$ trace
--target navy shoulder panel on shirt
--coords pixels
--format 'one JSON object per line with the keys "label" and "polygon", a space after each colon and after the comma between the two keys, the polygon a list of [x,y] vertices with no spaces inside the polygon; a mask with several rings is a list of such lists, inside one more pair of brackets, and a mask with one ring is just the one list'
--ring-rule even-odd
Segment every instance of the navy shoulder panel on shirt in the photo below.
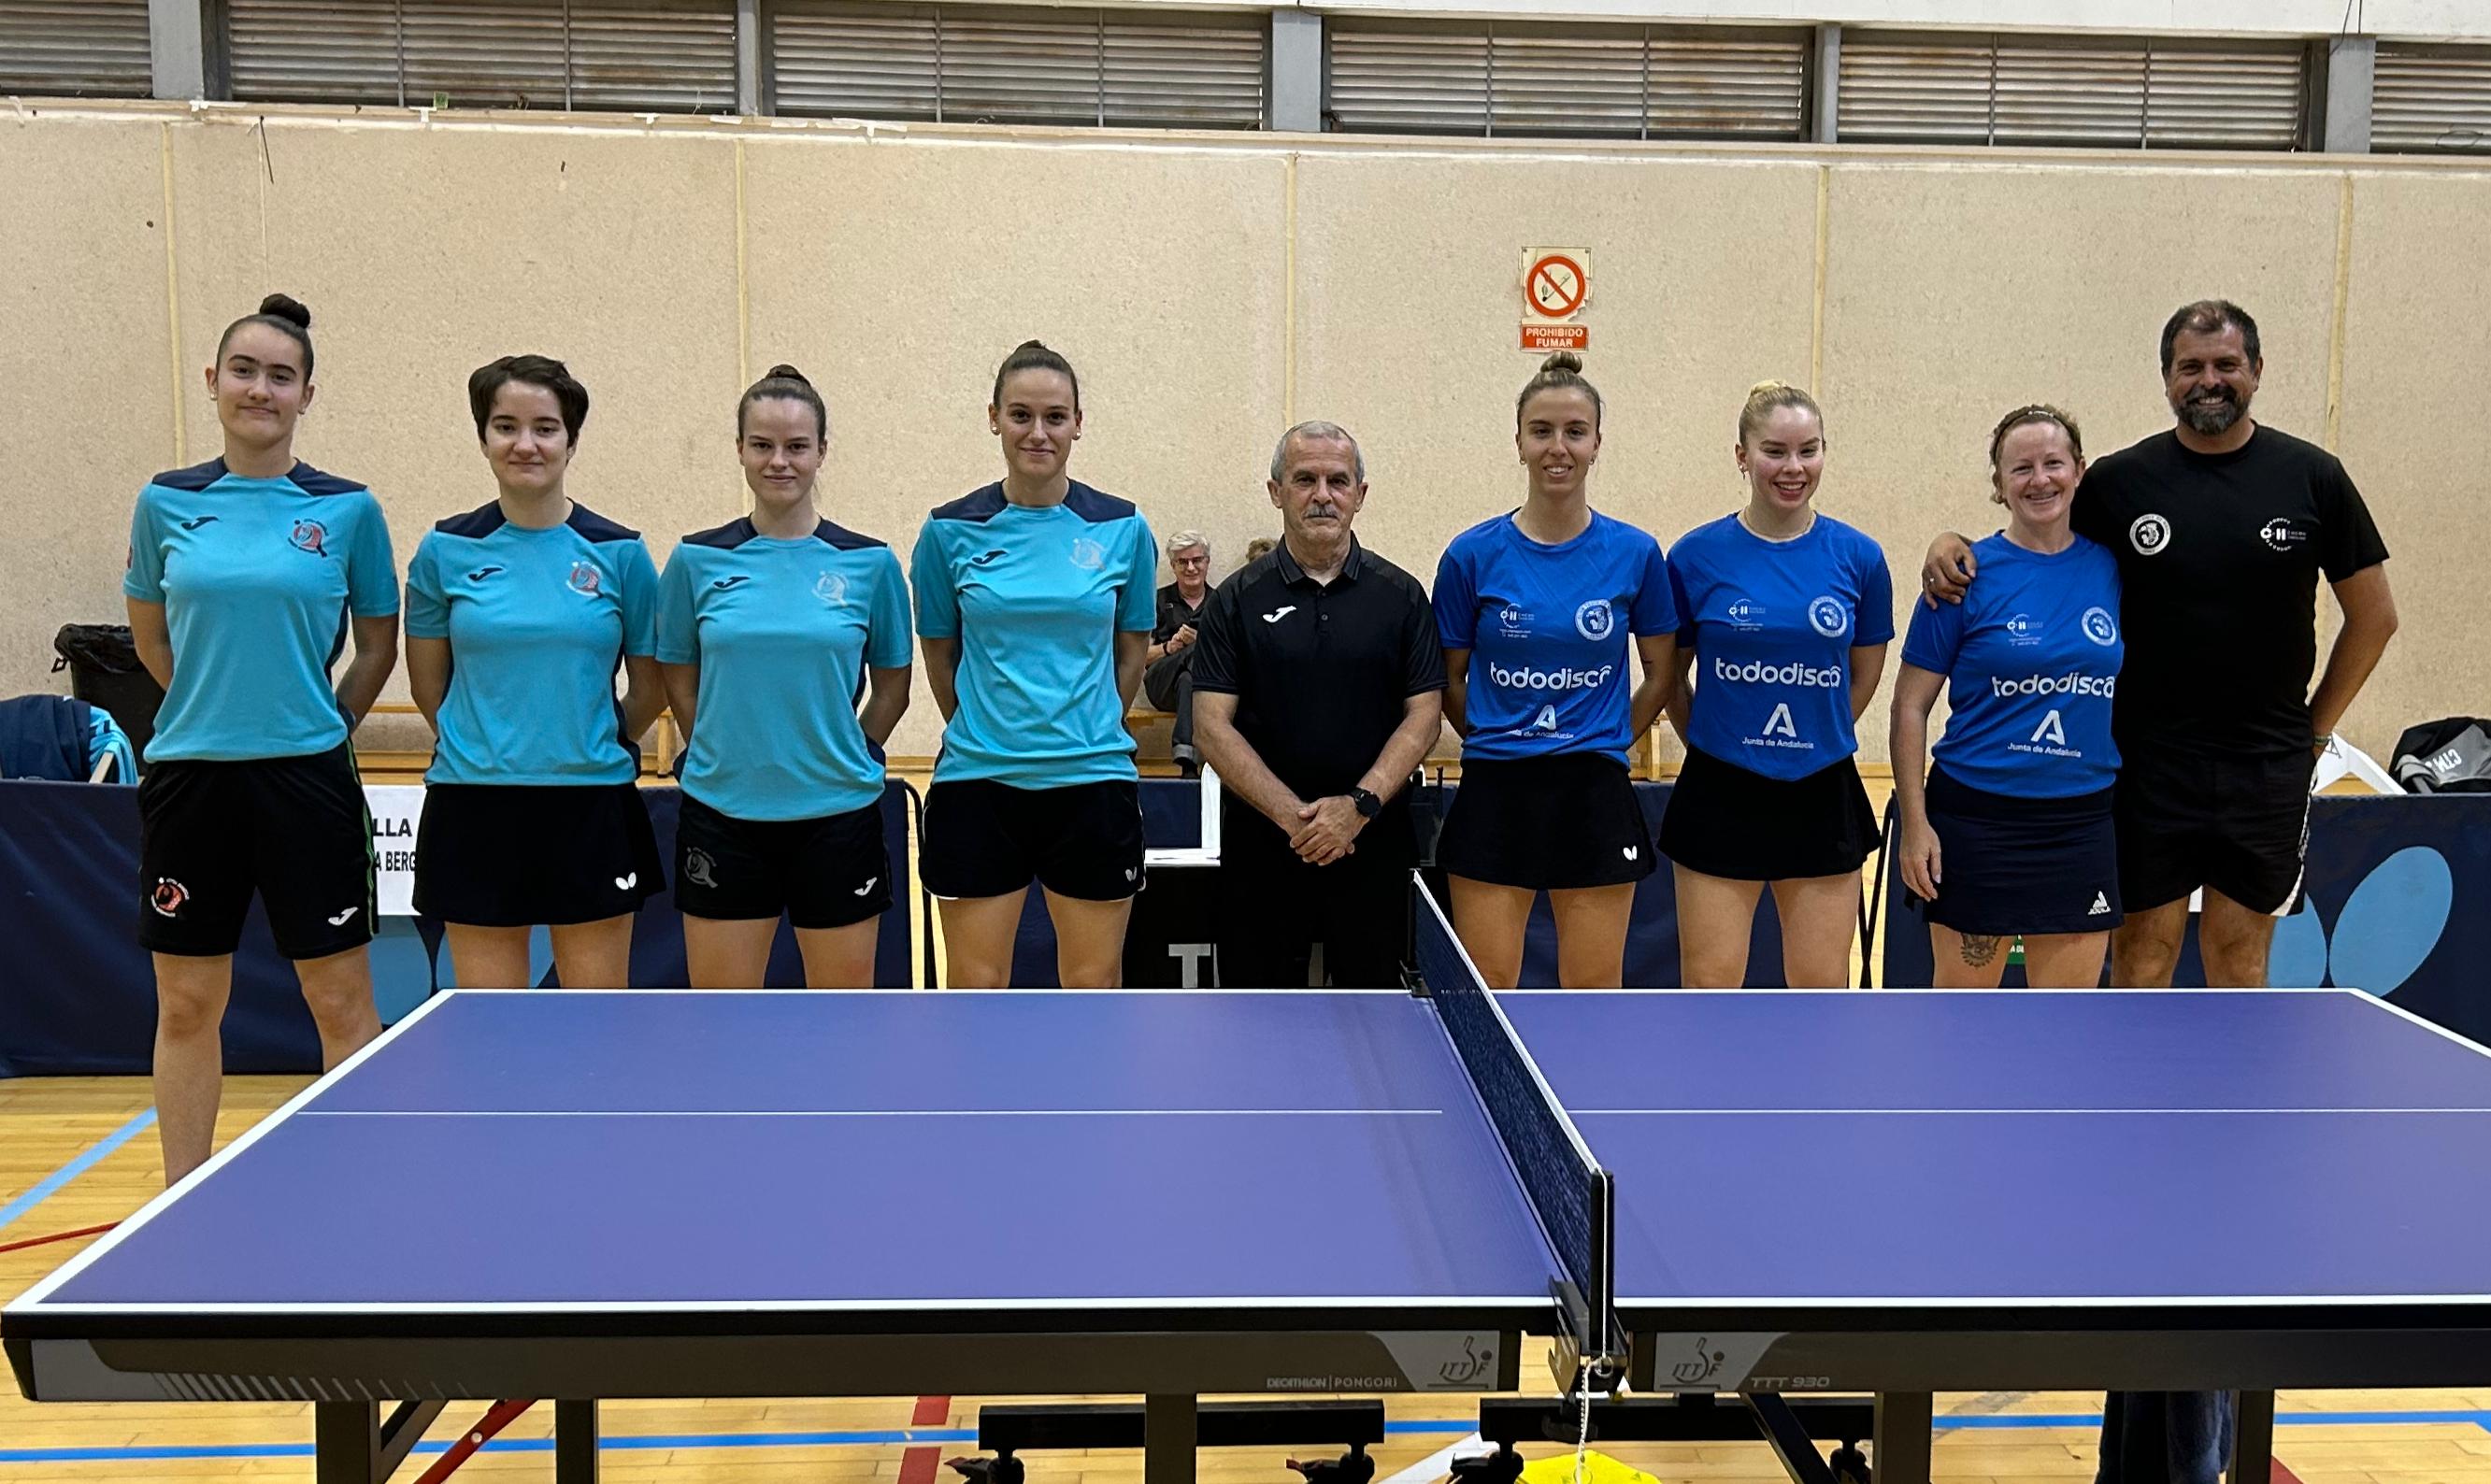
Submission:
{"label": "navy shoulder panel on shirt", "polygon": [[1133,517],[1138,511],[1132,503],[1107,494],[1078,481],[1070,481],[1065,506],[1088,523],[1103,523]]}
{"label": "navy shoulder panel on shirt", "polygon": [[837,549],[844,550],[871,549],[885,547],[887,543],[877,538],[846,529],[825,518],[817,526],[814,533],[816,538]]}
{"label": "navy shoulder panel on shirt", "polygon": [[929,513],[928,520],[952,520],[982,523],[991,519],[1005,509],[1007,503],[999,481],[973,491],[955,500],[934,508]]}
{"label": "navy shoulder panel on shirt", "polygon": [[639,533],[601,515],[575,502],[566,524],[574,532],[592,543],[635,540],[639,538]]}
{"label": "navy shoulder panel on shirt", "polygon": [[228,474],[226,463],[220,458],[187,468],[158,473],[149,480],[150,484],[173,490],[191,491],[204,490]]}
{"label": "navy shoulder panel on shirt", "polygon": [[465,538],[484,538],[507,524],[507,518],[498,502],[493,501],[474,509],[445,518],[435,524],[434,530],[448,536]]}
{"label": "navy shoulder panel on shirt", "polygon": [[748,515],[719,527],[689,534],[681,538],[680,543],[712,548],[732,550],[755,538],[757,533]]}
{"label": "navy shoulder panel on shirt", "polygon": [[369,487],[361,481],[324,472],[303,462],[297,462],[288,476],[289,480],[306,493],[314,496],[333,496],[366,491]]}

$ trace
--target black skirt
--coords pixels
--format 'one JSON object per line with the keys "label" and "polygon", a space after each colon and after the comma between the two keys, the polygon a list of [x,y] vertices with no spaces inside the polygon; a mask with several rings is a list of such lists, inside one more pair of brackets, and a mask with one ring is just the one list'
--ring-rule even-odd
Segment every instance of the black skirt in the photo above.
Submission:
{"label": "black skirt", "polygon": [[1601,753],[1570,753],[1525,759],[1466,761],[1438,842],[1436,862],[1451,874],[1494,885],[1543,889],[1595,887],[1637,882],[1655,869],[1656,853],[1626,765]]}
{"label": "black skirt", "polygon": [[1968,935],[2075,934],[2111,930],[2123,921],[2111,789],[2062,799],[2016,798],[1975,789],[1936,767],[1928,779],[1925,807],[1940,847],[1938,899],[1914,902],[1928,919]]}
{"label": "black skirt", "polygon": [[1660,825],[1659,848],[1674,863],[1702,874],[1726,879],[1769,882],[1832,876],[1857,871],[1877,846],[1880,830],[1854,760],[1848,757],[1796,780],[1771,779],[1690,747]]}
{"label": "black skirt", "polygon": [[636,784],[554,786],[445,784],[427,786],[417,842],[414,904],[418,913],[460,925],[503,927],[589,922],[636,912],[642,900],[664,889],[664,874],[647,809]]}

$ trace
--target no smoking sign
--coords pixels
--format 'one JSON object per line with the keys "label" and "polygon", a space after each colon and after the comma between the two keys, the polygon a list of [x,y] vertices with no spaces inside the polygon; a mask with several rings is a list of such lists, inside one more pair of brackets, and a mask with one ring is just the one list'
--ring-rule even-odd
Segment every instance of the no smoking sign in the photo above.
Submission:
{"label": "no smoking sign", "polygon": [[1583,248],[1532,247],[1523,252],[1521,348],[1527,351],[1580,350],[1588,347],[1588,327],[1577,322],[1589,296],[1591,255]]}

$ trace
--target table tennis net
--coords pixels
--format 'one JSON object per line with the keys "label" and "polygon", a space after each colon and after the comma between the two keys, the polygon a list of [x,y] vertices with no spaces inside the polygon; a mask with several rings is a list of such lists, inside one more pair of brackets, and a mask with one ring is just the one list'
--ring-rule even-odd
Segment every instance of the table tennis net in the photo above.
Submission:
{"label": "table tennis net", "polygon": [[1422,881],[1417,887],[1416,958],[1422,988],[1436,1010],[1560,1266],[1574,1291],[1568,1302],[1579,1306],[1577,1338],[1586,1355],[1613,1355],[1619,1349],[1612,1311],[1614,1206],[1612,1178],[1597,1161],[1462,947],[1443,910]]}

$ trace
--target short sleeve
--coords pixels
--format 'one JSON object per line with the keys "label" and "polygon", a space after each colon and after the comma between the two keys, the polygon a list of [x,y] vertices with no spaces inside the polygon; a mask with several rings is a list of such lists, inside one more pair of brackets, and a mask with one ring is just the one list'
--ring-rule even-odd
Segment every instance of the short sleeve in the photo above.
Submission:
{"label": "short sleeve", "polygon": [[1915,603],[1901,656],[1904,663],[1942,676],[1950,675],[1960,655],[1967,604],[1941,603],[1932,608],[1926,603]]}
{"label": "short sleeve", "polygon": [[907,587],[895,553],[884,547],[877,563],[865,655],[869,667],[894,670],[910,665],[913,655]]}
{"label": "short sleeve", "polygon": [[1441,612],[1431,608],[1427,595],[1419,589],[1414,579],[1410,583],[1410,603],[1403,626],[1405,669],[1404,697],[1447,689],[1448,673],[1441,637]]}
{"label": "short sleeve", "polygon": [[624,654],[628,656],[646,657],[656,655],[658,639],[658,574],[644,540],[634,538],[622,555],[624,641]]}
{"label": "short sleeve", "polygon": [[450,635],[450,611],[445,588],[439,576],[439,547],[436,534],[428,533],[420,541],[409,566],[406,582],[404,630],[408,638],[444,639]]}
{"label": "short sleeve", "polygon": [[1673,608],[1677,616],[1679,649],[1689,654],[1696,648],[1698,636],[1697,610],[1689,596],[1688,580],[1688,566],[1685,560],[1685,549],[1682,542],[1680,560],[1664,563]]}
{"label": "short sleeve", "polygon": [[1458,539],[1448,547],[1440,560],[1431,601],[1439,650],[1437,664],[1442,667],[1441,650],[1469,650],[1475,647],[1478,601],[1476,580],[1468,548]]}
{"label": "short sleeve", "polygon": [[1855,647],[1890,643],[1895,636],[1891,576],[1882,550],[1874,541],[1863,537],[1861,540],[1859,586],[1861,593],[1853,641]]}
{"label": "short sleeve", "polygon": [[1680,619],[1670,569],[1657,540],[1651,540],[1648,545],[1636,592],[1629,610],[1629,631],[1640,636],[1673,635],[1679,627]]}
{"label": "short sleeve", "polygon": [[1215,589],[1205,600],[1197,629],[1197,636],[1189,671],[1194,691],[1236,693],[1242,689],[1239,636],[1240,597],[1235,579]]}
{"label": "short sleeve", "polygon": [[942,522],[928,520],[921,531],[912,552],[911,582],[915,600],[917,631],[922,638],[942,640],[958,638],[960,629],[959,607],[940,532]]}
{"label": "short sleeve", "polygon": [[399,610],[399,588],[391,538],[386,520],[377,500],[366,492],[348,553],[347,588],[350,612],[358,618],[375,618],[396,615]]}
{"label": "short sleeve", "polygon": [[2364,500],[2340,463],[2330,457],[2317,483],[2316,496],[2322,525],[2320,562],[2330,583],[2340,583],[2359,571],[2385,562],[2389,555]]}
{"label": "short sleeve", "polygon": [[689,543],[678,542],[658,582],[655,656],[662,663],[683,665],[698,662],[696,616],[693,609],[690,571],[692,560]]}
{"label": "short sleeve", "polygon": [[164,601],[161,517],[149,489],[143,489],[134,507],[123,587],[127,597],[161,605]]}
{"label": "short sleeve", "polygon": [[1126,580],[1119,597],[1117,627],[1120,631],[1149,633],[1156,627],[1158,594],[1156,581],[1158,558],[1156,540],[1146,522],[1137,516],[1131,520],[1130,543]]}

